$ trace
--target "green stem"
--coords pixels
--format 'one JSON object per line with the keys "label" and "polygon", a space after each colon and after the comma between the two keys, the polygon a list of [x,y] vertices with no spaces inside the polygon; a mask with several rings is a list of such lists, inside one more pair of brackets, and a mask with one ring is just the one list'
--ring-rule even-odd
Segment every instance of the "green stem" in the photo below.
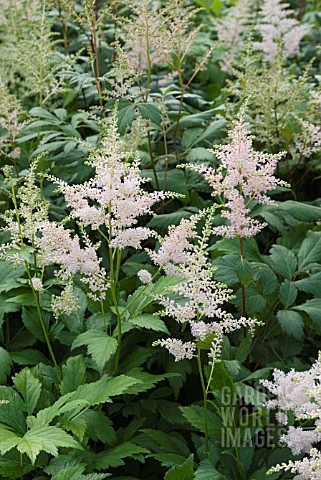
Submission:
{"label": "green stem", "polygon": [[60,369],[55,357],[51,343],[49,338],[43,318],[40,303],[39,293],[34,290],[33,286],[31,273],[28,264],[26,260],[25,263],[25,267],[29,280],[32,291],[36,305],[38,315],[43,332],[48,349],[49,352],[54,365],[57,371],[58,382],[61,378]]}
{"label": "green stem", "polygon": [[203,394],[203,404],[204,418],[205,440],[205,451],[206,457],[208,460],[209,456],[209,449],[208,428],[208,411],[207,398],[208,390],[205,385],[204,377],[202,369],[201,356],[201,350],[199,344],[197,348],[197,353],[198,369],[202,388]]}
{"label": "green stem", "polygon": [[[56,367],[58,380],[61,378],[59,365],[57,363],[52,347],[46,328],[43,318],[39,298],[39,293],[35,291],[33,285],[32,280],[32,276],[27,262],[25,259],[24,264],[25,268],[30,284],[36,305],[37,310],[39,319],[43,332],[48,349],[49,352],[54,365]],[[12,177],[10,177],[11,188],[12,194],[12,199],[14,206],[18,228],[21,244],[21,251],[26,247],[23,242],[23,238],[21,225],[17,201],[14,189],[14,185]]]}

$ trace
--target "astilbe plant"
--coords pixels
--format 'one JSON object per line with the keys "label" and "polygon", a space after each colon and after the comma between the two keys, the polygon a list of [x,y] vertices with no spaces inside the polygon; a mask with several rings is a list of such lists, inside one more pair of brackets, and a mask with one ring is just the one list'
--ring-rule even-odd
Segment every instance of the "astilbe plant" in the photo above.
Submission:
{"label": "astilbe plant", "polygon": [[13,163],[17,173],[17,160],[19,159],[21,152],[16,143],[16,139],[26,124],[26,112],[24,111],[20,102],[14,95],[10,94],[8,87],[0,80],[0,107],[1,111],[0,118],[0,127],[3,131],[3,135],[0,139],[0,152],[8,161]]}
{"label": "astilbe plant", "polygon": [[[297,474],[294,478],[297,480],[319,480],[321,477],[321,453],[314,445],[319,443],[321,439],[321,392],[320,388],[321,366],[321,358],[319,353],[319,358],[309,370],[299,372],[292,369],[287,373],[278,370],[274,370],[272,381],[264,380],[261,383],[276,397],[266,403],[267,408],[277,410],[277,417],[280,422],[288,426],[287,433],[281,436],[281,442],[288,446],[294,455],[299,455],[304,453],[309,455],[299,460],[290,461],[286,463],[279,464],[271,468],[268,473],[287,471]],[[289,425],[291,421],[290,417],[294,415],[300,426]]]}
{"label": "astilbe plant", "polygon": [[282,44],[282,55],[284,59],[288,57],[299,53],[299,46],[302,39],[309,31],[309,25],[301,24],[293,16],[293,11],[289,9],[289,5],[278,0],[265,0],[261,8],[260,13],[261,18],[256,28],[263,40],[254,43],[254,48],[263,52],[267,62],[274,62],[277,56],[279,48]]}
{"label": "astilbe plant", "polygon": [[[40,108],[50,100],[57,99],[57,94],[64,89],[63,78],[58,75],[60,71],[68,69],[72,62],[57,51],[58,40],[52,30],[52,25],[48,17],[47,4],[45,0],[29,2],[23,0],[15,1],[9,0],[9,4],[5,12],[5,16],[2,26],[4,34],[4,39],[0,46],[1,59],[4,64],[2,80],[7,82],[17,95],[25,100],[35,97]],[[9,74],[4,73],[10,65]],[[14,78],[10,77],[14,72]],[[16,39],[14,44],[12,38]]]}
{"label": "astilbe plant", "polygon": [[5,167],[4,172],[9,184],[9,194],[14,206],[14,210],[9,210],[2,216],[6,225],[3,229],[10,234],[10,242],[1,246],[1,258],[12,261],[16,265],[20,264],[24,266],[32,292],[44,337],[52,360],[57,370],[58,379],[60,375],[60,370],[51,343],[43,317],[41,300],[43,292],[48,287],[43,284],[46,267],[52,265],[60,267],[55,273],[56,284],[66,286],[60,297],[54,296],[52,305],[56,318],[65,311],[68,313],[77,307],[72,294],[70,282],[76,273],[80,273],[84,282],[88,284],[94,296],[98,292],[101,296],[106,288],[104,279],[106,274],[101,266],[94,246],[86,238],[87,244],[82,248],[79,237],[55,222],[50,221],[48,213],[49,204],[44,200],[41,189],[37,184],[36,174],[37,162],[34,162],[22,185],[16,190],[16,181],[9,166]]}
{"label": "astilbe plant", "polygon": [[221,66],[222,70],[228,73],[233,73],[233,67],[238,60],[239,55],[245,46],[245,40],[251,26],[251,22],[253,14],[252,13],[254,5],[254,0],[249,1],[247,0],[239,0],[236,4],[229,8],[227,14],[223,17],[220,18],[215,21],[215,25],[219,41],[223,43],[226,47],[226,51],[221,62]]}
{"label": "astilbe plant", "polygon": [[[212,233],[212,219],[213,211],[209,210],[183,221],[176,227],[171,229],[167,236],[162,240],[160,248],[157,252],[150,252],[150,256],[155,264],[164,269],[167,274],[178,276],[182,279],[182,283],[169,288],[169,294],[156,296],[157,302],[165,308],[160,314],[172,318],[181,325],[189,325],[192,340],[184,343],[181,339],[173,338],[162,339],[154,342],[155,346],[159,345],[165,348],[175,357],[175,361],[197,358],[198,369],[203,393],[203,400],[205,431],[205,450],[207,457],[209,453],[208,424],[208,397],[213,376],[215,363],[220,362],[220,357],[224,334],[230,333],[243,327],[248,327],[253,335],[259,322],[255,319],[242,317],[236,318],[225,310],[224,306],[232,297],[232,293],[225,285],[215,281],[213,277],[215,271],[208,258],[208,247],[209,239]],[[207,380],[204,374],[201,353],[203,349],[207,349],[211,369]],[[200,236],[197,232],[196,225],[205,214],[205,225]],[[194,244],[189,240],[194,239]],[[174,299],[170,297],[174,294]]]}
{"label": "astilbe plant", "polygon": [[[207,420],[207,396],[215,362],[218,361],[223,334],[247,326],[253,328],[257,321],[247,318],[246,305],[245,283],[240,275],[242,287],[242,317],[236,320],[222,309],[222,305],[231,299],[231,292],[224,286],[213,281],[214,271],[207,258],[208,241],[211,234],[221,235],[229,238],[238,237],[240,242],[240,273],[244,267],[244,238],[255,236],[265,225],[250,216],[250,206],[252,202],[271,205],[272,201],[266,193],[285,183],[273,176],[276,166],[283,154],[268,154],[254,151],[252,144],[252,139],[245,121],[245,113],[243,109],[234,127],[229,133],[230,142],[215,149],[215,154],[220,163],[217,169],[200,165],[188,165],[203,175],[213,189],[213,196],[222,199],[224,209],[221,215],[227,219],[227,225],[212,226],[212,213],[207,218],[204,230],[200,237],[193,231],[199,217],[192,217],[189,221],[185,220],[176,228],[172,229],[162,243],[158,252],[150,254],[153,262],[162,267],[170,273],[178,275],[186,280],[186,284],[172,287],[172,291],[185,299],[183,305],[168,297],[162,297],[157,300],[165,307],[164,314],[172,317],[180,323],[189,322],[193,340],[185,343],[178,339],[161,339],[158,343],[166,348],[179,360],[186,358],[191,359],[197,349],[198,366],[203,391],[206,439],[206,449],[208,453]],[[200,354],[202,341],[212,336],[213,340],[209,355],[211,360],[212,369],[207,386],[203,374]],[[197,244],[193,247],[188,243],[188,238],[197,238]],[[204,319],[216,318],[216,322],[204,322]]]}
{"label": "astilbe plant", "polygon": [[138,249],[142,248],[141,243],[153,235],[153,231],[146,227],[138,226],[139,218],[144,215],[153,213],[151,208],[159,201],[172,196],[159,191],[149,193],[143,189],[143,184],[147,182],[140,176],[139,160],[132,150],[126,150],[126,144],[119,136],[117,122],[117,109],[115,109],[112,116],[111,121],[105,120],[101,121],[101,144],[100,148],[93,148],[88,144],[84,145],[89,151],[88,163],[93,169],[95,173],[92,179],[79,185],[69,185],[60,179],[53,179],[64,196],[70,211],[70,217],[76,220],[84,230],[88,228],[92,231],[98,231],[103,239],[109,261],[109,273],[108,286],[110,286],[113,303],[117,317],[118,333],[117,337],[118,347],[115,363],[115,370],[117,370],[120,354],[120,347],[122,335],[122,313],[118,306],[117,291],[123,250],[127,247]]}
{"label": "astilbe plant", "polygon": [[253,203],[268,204],[273,203],[267,193],[277,188],[278,185],[284,185],[284,182],[274,177],[274,172],[279,161],[284,153],[270,154],[255,151],[252,144],[253,138],[250,134],[245,117],[245,111],[242,109],[233,129],[228,134],[230,142],[226,145],[215,147],[214,152],[219,162],[218,168],[201,165],[188,165],[188,167],[202,174],[213,190],[212,195],[222,202],[223,206],[222,217],[227,219],[227,223],[213,228],[214,234],[229,238],[235,237],[239,239],[240,262],[237,266],[238,274],[241,282],[242,298],[242,316],[247,316],[246,298],[247,274],[248,266],[244,251],[244,239],[258,234],[266,224],[262,223],[251,217],[250,212]]}

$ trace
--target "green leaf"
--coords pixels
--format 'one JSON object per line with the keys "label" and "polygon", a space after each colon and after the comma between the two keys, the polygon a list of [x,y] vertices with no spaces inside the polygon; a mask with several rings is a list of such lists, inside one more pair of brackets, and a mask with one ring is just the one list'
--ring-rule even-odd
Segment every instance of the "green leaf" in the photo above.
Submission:
{"label": "green leaf", "polygon": [[212,162],[214,159],[214,155],[210,151],[203,147],[196,147],[191,149],[188,153],[186,157],[186,160],[191,163],[204,162]]}
{"label": "green leaf", "polygon": [[211,7],[211,9],[215,15],[219,15],[220,11],[221,12],[223,5],[223,4],[222,0],[213,0]]}
{"label": "green leaf", "polygon": [[139,104],[138,105],[138,109],[141,116],[145,119],[151,120],[154,124],[158,126],[160,125],[162,116],[160,111],[155,105],[147,103],[141,103]]}
{"label": "green leaf", "polygon": [[273,271],[267,266],[262,266],[257,269],[254,274],[253,279],[258,285],[261,291],[263,296],[269,295],[275,292],[278,288],[279,283],[277,277]]}
{"label": "green leaf", "polygon": [[24,434],[26,430],[26,422],[25,417],[26,407],[23,401],[19,395],[14,389],[10,387],[0,386],[0,399],[8,401],[8,403],[2,404],[0,406],[0,423],[8,426],[12,428],[16,431],[20,433]]}
{"label": "green leaf", "polygon": [[280,245],[273,245],[271,249],[270,257],[273,266],[276,271],[289,280],[291,280],[297,268],[297,260],[293,252],[285,247]]}
{"label": "green leaf", "polygon": [[40,381],[33,374],[28,368],[25,368],[18,373],[17,373],[13,379],[13,382],[17,391],[21,394],[23,398],[29,415],[33,413],[37,405],[42,389],[42,385]]}
{"label": "green leaf", "polygon": [[86,345],[88,353],[92,357],[94,361],[97,365],[99,370],[102,372],[106,363],[116,352],[118,343],[117,344],[117,340],[100,330],[92,329],[78,335],[74,341],[71,348],[72,350],[76,348],[81,346]]}
{"label": "green leaf", "polygon": [[162,332],[169,334],[169,332],[164,322],[159,316],[150,314],[141,314],[136,317],[132,318],[129,319],[129,323],[130,323],[141,328],[144,328],[150,330]]}
{"label": "green leaf", "polygon": [[70,400],[84,399],[88,404],[93,405],[98,405],[98,404],[110,401],[110,397],[120,395],[127,392],[128,389],[137,383],[141,383],[140,381],[132,377],[123,375],[120,375],[116,377],[103,377],[99,380],[91,383],[80,386],[74,393]]}
{"label": "green leaf", "polygon": [[95,441],[99,440],[105,444],[111,445],[116,443],[116,435],[114,430],[111,421],[102,411],[88,410],[83,413],[81,417],[87,422],[87,431],[86,435]]}
{"label": "green leaf", "polygon": [[57,474],[53,476],[51,480],[103,480],[112,474],[107,473],[99,474],[98,473],[82,474],[85,469],[85,465],[76,465],[65,468],[57,473]]}
{"label": "green leaf", "polygon": [[166,474],[164,478],[164,480],[192,480],[194,479],[193,458],[193,454],[191,454],[183,464],[179,466],[174,468],[174,467],[169,470]]}
{"label": "green leaf", "polygon": [[152,284],[138,288],[133,294],[129,296],[127,301],[128,311],[133,318],[137,317],[142,311],[145,308],[153,302],[156,295],[163,295],[168,293],[168,288],[172,286],[184,283],[186,281],[178,277],[164,276]]}
{"label": "green leaf", "polygon": [[[245,290],[247,313],[251,315],[253,314],[262,313],[266,307],[267,303],[265,298],[259,293],[253,285],[248,286]],[[242,292],[240,288],[236,293],[236,298],[231,301],[241,309],[242,307]]]}
{"label": "green leaf", "polygon": [[[181,412],[187,421],[195,428],[200,432],[205,433],[205,429],[204,412],[203,408],[197,405],[191,405],[193,406],[180,407]],[[221,433],[222,423],[218,416],[212,412],[208,412],[208,431],[209,435],[219,440]]]}
{"label": "green leaf", "polygon": [[0,382],[1,384],[5,384],[7,379],[7,374],[8,376],[11,370],[12,360],[9,353],[2,347],[0,347]]}
{"label": "green leaf", "polygon": [[48,364],[50,363],[48,359],[39,351],[34,349],[26,349],[21,352],[10,352],[11,357],[14,362],[20,365],[35,365],[39,363]]}
{"label": "green leaf", "polygon": [[310,231],[307,235],[306,239],[303,241],[298,254],[298,259],[299,267],[300,271],[305,271],[312,264],[316,262],[321,262],[321,232],[314,232]]}
{"label": "green leaf", "polygon": [[301,340],[303,336],[304,321],[301,315],[297,312],[293,310],[279,310],[277,313],[277,318],[280,325],[282,329],[286,334],[291,335],[297,339]]}
{"label": "green leaf", "polygon": [[212,262],[213,266],[217,268],[214,275],[216,280],[230,286],[234,285],[239,282],[239,279],[236,272],[236,265],[239,260],[239,256],[231,254],[232,255],[227,255],[219,257]]}
{"label": "green leaf", "polygon": [[0,261],[0,293],[8,291],[15,288],[21,287],[21,283],[17,281],[25,275],[25,270],[23,266],[19,265],[15,267],[12,262],[6,261]]}
{"label": "green leaf", "polygon": [[200,464],[195,473],[195,480],[227,480],[227,477],[226,477],[222,474],[211,464],[209,460],[204,460],[200,462]]}
{"label": "green leaf", "polygon": [[171,225],[178,225],[183,218],[188,218],[192,215],[198,212],[198,209],[191,207],[182,208],[174,212],[169,213],[160,215],[155,215],[146,226],[155,228],[156,227],[167,228]]}
{"label": "green leaf", "polygon": [[304,304],[297,306],[293,307],[297,310],[305,312],[311,319],[313,321],[321,326],[321,299],[311,299],[304,303]]}
{"label": "green leaf", "polygon": [[280,287],[279,294],[279,298],[282,304],[285,308],[291,307],[294,303],[297,297],[298,292],[294,282],[290,282],[290,281],[286,279],[281,285]]}
{"label": "green leaf", "polygon": [[237,349],[235,355],[235,360],[238,360],[239,362],[243,362],[247,359],[248,353],[252,344],[253,338],[251,335],[247,335],[242,341],[240,345]]}
{"label": "green leaf", "polygon": [[179,121],[179,127],[182,131],[183,130],[190,127],[198,126],[203,122],[204,122],[212,117],[215,113],[215,109],[210,109],[212,110],[209,110],[193,114],[182,116]]}
{"label": "green leaf", "polygon": [[317,297],[321,297],[321,287],[320,289],[321,281],[321,272],[317,273],[309,276],[303,279],[299,280],[298,280],[294,283],[298,290],[302,291],[309,294],[312,294]]}
{"label": "green leaf", "polygon": [[72,357],[68,358],[66,364],[62,366],[62,380],[60,386],[60,391],[62,395],[73,391],[77,389],[81,385],[85,383],[86,375],[86,369],[84,364],[84,360],[82,355]]}
{"label": "green leaf", "polygon": [[81,449],[83,448],[68,434],[55,426],[44,426],[32,428],[22,437],[20,437],[9,431],[4,429],[0,429],[0,452],[3,454],[16,446],[20,453],[25,453],[30,459],[33,465],[40,451],[44,451],[54,456],[58,456],[58,447],[63,447]]}
{"label": "green leaf", "polygon": [[241,284],[246,287],[251,283],[253,276],[253,270],[249,261],[245,259],[240,259],[236,265],[236,273]]}
{"label": "green leaf", "polygon": [[134,106],[131,104],[126,104],[126,106],[122,107],[122,109],[120,105],[118,112],[118,126],[119,132],[120,134],[124,134],[129,126],[132,124],[135,118],[135,113]]}
{"label": "green leaf", "polygon": [[[217,241],[214,245],[209,248],[209,251],[216,251],[220,254],[235,254],[239,257],[240,251],[239,238],[224,238]],[[262,262],[261,256],[259,250],[256,240],[250,237],[244,239],[244,256],[247,260],[257,262]]]}
{"label": "green leaf", "polygon": [[222,137],[225,130],[226,124],[227,126],[227,121],[224,119],[220,119],[212,122],[198,138],[192,145],[194,145],[193,146],[202,142],[205,141],[209,143],[213,143],[213,141],[218,139]]}
{"label": "green leaf", "polygon": [[[184,195],[188,195],[188,188],[186,180],[185,173],[183,170],[174,169],[168,171],[166,175],[166,191],[174,192],[178,194]],[[155,189],[157,188],[155,178],[154,180],[154,175],[152,171],[146,170],[141,171],[141,176],[151,179],[151,183]],[[165,172],[159,171],[157,174],[158,182],[162,189],[165,181]]]}
{"label": "green leaf", "polygon": [[303,222],[314,222],[320,219],[321,215],[321,208],[316,206],[311,205],[301,202],[290,200],[278,203],[278,209],[281,209],[290,214],[296,219]]}
{"label": "green leaf", "polygon": [[15,302],[10,299],[9,300],[5,297],[2,295],[0,295],[0,327],[2,326],[4,318],[5,313],[17,312],[21,309],[21,305],[19,305]]}
{"label": "green leaf", "polygon": [[110,467],[116,467],[124,465],[123,458],[134,457],[134,459],[136,455],[151,453],[148,450],[135,444],[131,442],[125,442],[121,444],[97,454],[94,460],[94,466],[98,469],[106,469]]}

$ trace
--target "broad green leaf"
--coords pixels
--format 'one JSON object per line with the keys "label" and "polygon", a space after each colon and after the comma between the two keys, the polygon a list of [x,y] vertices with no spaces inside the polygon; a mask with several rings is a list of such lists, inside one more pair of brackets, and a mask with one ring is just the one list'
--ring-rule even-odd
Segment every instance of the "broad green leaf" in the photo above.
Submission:
{"label": "broad green leaf", "polygon": [[223,360],[223,362],[222,362],[226,368],[227,372],[231,375],[232,378],[236,378],[240,370],[241,366],[239,361],[237,360]]}
{"label": "broad green leaf", "polygon": [[152,454],[152,457],[161,462],[161,465],[165,467],[174,467],[181,465],[184,461],[186,457],[185,455],[181,455],[173,453],[160,453],[158,454]]}
{"label": "broad green leaf", "polygon": [[[240,257],[240,246],[238,238],[224,238],[217,241],[214,245],[209,248],[209,251],[216,251],[221,254],[221,253],[226,254],[234,254]],[[244,256],[247,260],[257,262],[262,262],[261,256],[259,250],[257,243],[255,239],[250,237],[244,239]]]}
{"label": "broad green leaf", "polygon": [[280,325],[282,329],[286,334],[291,335],[299,340],[302,339],[303,335],[304,321],[301,315],[297,312],[293,310],[279,310],[277,313],[277,318]]}
{"label": "broad green leaf", "polygon": [[8,299],[4,296],[0,294],[0,327],[2,326],[4,318],[4,315],[7,313],[17,312],[21,309],[21,305],[20,305],[15,302]]}
{"label": "broad green leaf", "polygon": [[83,448],[68,434],[64,431],[56,427],[46,425],[46,426],[31,428],[22,438],[13,433],[4,429],[0,429],[0,452],[3,453],[17,446],[18,451],[23,454],[24,453],[28,456],[33,464],[34,464],[37,457],[40,451],[44,451],[54,456],[58,456],[58,448],[63,447],[81,449]]}
{"label": "broad green leaf", "polygon": [[215,15],[219,15],[223,6],[224,5],[222,0],[213,0],[211,7],[211,9],[214,13]]}
{"label": "broad green leaf", "polygon": [[253,276],[255,283],[256,281],[261,291],[263,296],[272,294],[277,290],[279,285],[277,277],[271,268],[267,266],[263,266],[258,268],[255,272]]}
{"label": "broad green leaf", "polygon": [[294,303],[297,297],[298,292],[294,282],[290,282],[290,281],[286,279],[281,285],[280,287],[279,294],[279,298],[282,304],[285,308],[291,307]]}
{"label": "broad green leaf", "polygon": [[321,262],[321,232],[315,232],[309,231],[306,238],[302,243],[301,247],[298,254],[298,259],[299,267],[300,271],[304,271],[312,264],[316,262]]}
{"label": "broad green leaf", "polygon": [[17,281],[25,275],[25,271],[24,267],[20,265],[14,266],[12,262],[2,260],[0,263],[0,293],[9,291],[9,290],[20,287],[21,283]]}
{"label": "broad green leaf", "polygon": [[[180,407],[181,412],[190,425],[197,429],[200,432],[205,433],[205,429],[204,412],[203,408],[197,405],[191,405],[193,406]],[[212,412],[208,412],[208,430],[209,436],[219,439],[221,434],[222,423],[220,419],[217,415]]]}
{"label": "broad green leaf", "polygon": [[[147,435],[147,443],[151,441],[155,442],[156,446],[164,452],[168,452],[181,455],[184,455],[185,459],[189,455],[190,451],[186,443],[176,437],[177,436],[170,433],[166,433],[159,430],[153,430],[155,429],[147,428],[149,429],[143,429],[140,431]],[[179,465],[184,462],[180,462]]]}
{"label": "broad green leaf", "polygon": [[110,467],[116,467],[124,465],[123,458],[135,458],[136,455],[145,454],[150,454],[149,450],[139,446],[131,442],[124,442],[123,444],[115,446],[96,455],[94,462],[94,466],[98,469],[106,469]]}
{"label": "broad green leaf", "polygon": [[[132,385],[128,386],[125,393],[137,395],[139,393],[144,392],[152,388],[159,382],[165,379],[167,375],[155,375],[148,373],[150,372],[143,371],[139,368],[134,368],[130,370],[129,369],[128,374],[132,380]],[[172,374],[168,374],[169,378]]]}
{"label": "broad green leaf", "polygon": [[228,480],[227,477],[226,477],[222,474],[213,466],[209,460],[204,460],[200,462],[200,464],[195,473],[195,480]]}
{"label": "broad green leaf", "polygon": [[19,395],[14,389],[10,387],[0,386],[0,399],[9,402],[0,405],[0,423],[9,426],[17,432],[24,434],[26,430],[26,421],[25,419],[26,407],[23,401]]}
{"label": "broad green leaf", "polygon": [[[185,173],[183,170],[174,169],[168,171],[165,178],[165,172],[161,171],[157,172],[157,177],[161,190],[165,182],[165,187],[166,191],[173,192],[184,196],[188,195],[188,188],[186,180]],[[153,172],[148,170],[144,170],[141,172],[141,176],[146,178],[150,178],[152,186],[156,189],[157,187]]]}
{"label": "broad green leaf", "polygon": [[73,391],[77,389],[81,385],[85,383],[86,375],[86,369],[84,364],[84,360],[82,355],[77,355],[79,356],[69,357],[65,365],[62,366],[62,380],[60,386],[60,391],[62,395]]}
{"label": "broad green leaf", "polygon": [[194,479],[193,458],[193,454],[191,454],[183,464],[175,468],[171,468],[166,474],[164,478],[164,480],[192,480]]}
{"label": "broad green leaf", "polygon": [[160,125],[162,116],[160,110],[155,105],[147,103],[141,103],[139,104],[138,105],[138,109],[141,116],[145,119],[151,120],[154,124],[158,126]]}
{"label": "broad green leaf", "polygon": [[[261,313],[265,310],[266,306],[266,300],[257,290],[252,284],[245,289],[246,305],[247,313],[251,315]],[[240,288],[236,293],[236,298],[232,300],[232,303],[236,304],[241,310],[242,306],[242,292]]]}
{"label": "broad green leaf", "polygon": [[252,344],[253,340],[252,336],[251,335],[247,335],[242,341],[240,345],[237,349],[235,355],[235,360],[238,360],[239,362],[243,362],[247,359],[248,353]]}
{"label": "broad green leaf", "polygon": [[316,273],[300,280],[295,281],[295,285],[297,288],[299,290],[309,294],[312,294],[317,297],[321,297],[321,287],[320,289],[321,281],[321,272]]}
{"label": "broad green leaf", "polygon": [[103,377],[98,381],[80,386],[74,393],[70,400],[84,399],[88,404],[93,405],[98,405],[98,404],[110,401],[110,397],[117,396],[127,392],[127,391],[131,386],[141,382],[138,380],[129,376],[121,375],[114,377]]}
{"label": "broad green leaf", "polygon": [[81,346],[86,345],[88,353],[93,359],[97,365],[99,370],[103,371],[105,365],[108,360],[116,353],[117,347],[117,340],[110,336],[106,333],[100,330],[92,329],[78,335],[74,341],[71,348],[72,350],[76,348]]}
{"label": "broad green leaf", "polygon": [[217,269],[215,272],[215,279],[229,286],[235,285],[235,284],[239,283],[239,279],[236,270],[236,266],[239,260],[239,256],[231,254],[216,258],[212,263]]}
{"label": "broad green leaf", "polygon": [[214,140],[216,140],[222,137],[225,130],[226,124],[227,126],[227,121],[224,119],[219,119],[214,121],[213,121],[198,138],[193,144],[193,146],[202,142],[205,141],[210,144],[214,142]]}
{"label": "broad green leaf", "polygon": [[314,222],[320,219],[321,215],[321,208],[316,206],[310,205],[303,202],[299,202],[291,200],[286,201],[278,203],[278,209],[281,209],[292,215],[296,219],[300,221],[307,222]]}
{"label": "broad green leaf", "polygon": [[236,273],[241,284],[245,286],[246,287],[251,283],[253,276],[253,270],[249,261],[245,259],[241,259],[237,262],[236,267]]}
{"label": "broad green leaf", "polygon": [[293,276],[297,269],[297,260],[293,252],[285,247],[278,245],[273,245],[271,249],[270,256],[271,261],[273,266],[276,271],[289,280],[291,280]]}
{"label": "broad green leaf", "polygon": [[34,411],[37,405],[42,389],[42,385],[40,381],[33,374],[28,368],[25,368],[18,373],[17,373],[13,379],[13,382],[17,391],[21,394],[24,400],[27,410],[28,415],[31,415]]}
{"label": "broad green leaf", "polygon": [[74,465],[76,466],[71,466],[64,469],[59,472],[53,476],[51,480],[103,480],[111,475],[110,473],[106,473],[100,474],[96,473],[84,474],[81,473],[85,470],[85,465]]}
{"label": "broad green leaf", "polygon": [[313,299],[309,300],[303,304],[298,306],[294,306],[295,310],[297,310],[305,312],[311,319],[313,321],[319,325],[321,328],[321,299],[317,298],[318,299]]}
{"label": "broad green leaf", "polygon": [[111,420],[101,411],[87,410],[81,416],[87,423],[87,431],[86,435],[95,441],[99,440],[105,444],[112,445],[116,443],[116,435],[114,429],[113,429]]}
{"label": "broad green leaf", "polygon": [[118,110],[118,127],[120,134],[124,134],[129,126],[132,124],[135,118],[135,113],[134,106],[130,103],[125,106],[121,108],[121,106]]}
{"label": "broad green leaf", "polygon": [[191,163],[206,162],[213,162],[214,158],[214,155],[210,151],[205,148],[201,147],[196,147],[191,149],[188,153],[186,157],[186,160]]}
{"label": "broad green leaf", "polygon": [[14,362],[20,365],[35,365],[41,363],[46,364],[50,364],[50,362],[40,351],[33,349],[26,349],[21,352],[10,352],[11,357]]}
{"label": "broad green leaf", "polygon": [[27,421],[29,428],[33,428],[45,426],[45,425],[50,423],[55,417],[64,413],[77,410],[78,411],[88,406],[89,402],[83,398],[72,399],[74,391],[73,393],[69,393],[61,397],[52,405],[39,411],[36,416],[28,416]]}
{"label": "broad green leaf", "polygon": [[211,118],[215,113],[215,109],[211,109],[206,111],[188,115],[182,116],[179,121],[179,127],[182,131],[183,130],[190,127],[198,126],[203,122]]}
{"label": "broad green leaf", "polygon": [[12,360],[9,353],[2,347],[0,347],[0,382],[1,384],[5,384],[7,379],[7,375],[10,373],[12,364]]}
{"label": "broad green leaf", "polygon": [[169,334],[169,332],[164,322],[159,316],[150,314],[141,314],[136,317],[132,318],[129,319],[129,323],[133,324],[133,325],[138,327],[156,331],[163,332]]}
{"label": "broad green leaf", "polygon": [[173,212],[161,215],[155,215],[148,223],[148,227],[156,227],[167,228],[171,225],[178,225],[183,218],[188,218],[192,215],[198,212],[198,209],[189,207],[187,208],[183,208]]}
{"label": "broad green leaf", "polygon": [[156,295],[163,295],[168,293],[168,288],[172,286],[184,283],[186,281],[178,277],[165,276],[158,279],[155,283],[140,287],[134,293],[128,297],[127,304],[128,311],[133,318],[141,314],[142,310],[152,303]]}

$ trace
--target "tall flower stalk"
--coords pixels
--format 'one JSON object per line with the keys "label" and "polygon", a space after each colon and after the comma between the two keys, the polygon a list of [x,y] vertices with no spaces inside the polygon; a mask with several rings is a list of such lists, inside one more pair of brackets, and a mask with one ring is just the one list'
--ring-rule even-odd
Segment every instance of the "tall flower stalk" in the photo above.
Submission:
{"label": "tall flower stalk", "polygon": [[[176,338],[160,339],[153,344],[163,346],[174,356],[176,361],[187,359],[197,358],[198,371],[203,394],[204,427],[205,435],[205,451],[207,459],[209,455],[208,398],[213,376],[215,363],[219,362],[223,339],[223,335],[244,327],[249,327],[252,333],[257,323],[256,319],[242,317],[237,319],[222,308],[231,298],[231,291],[223,284],[216,282],[213,278],[215,270],[209,262],[207,251],[209,238],[212,232],[213,210],[192,217],[188,220],[183,220],[176,228],[172,228],[169,233],[164,239],[158,252],[149,252],[153,262],[162,266],[167,274],[175,275],[181,278],[183,282],[168,289],[168,295],[161,295],[157,297],[157,302],[165,308],[159,314],[171,317],[184,326],[189,326],[192,340],[185,342]],[[209,377],[206,381],[203,368],[201,353],[205,346],[206,342],[211,342],[208,357],[211,368]],[[206,216],[205,225],[201,235],[197,235],[196,226],[204,214]],[[195,243],[190,242],[191,239],[195,239]]]}
{"label": "tall flower stalk", "polygon": [[[123,248],[130,247],[140,249],[142,242],[154,234],[149,228],[138,226],[140,216],[152,213],[153,204],[171,196],[162,192],[149,193],[142,188],[145,182],[140,175],[139,160],[132,150],[127,151],[125,142],[120,138],[117,125],[117,109],[115,109],[110,122],[106,119],[101,122],[101,144],[100,148],[94,148],[88,144],[83,145],[89,150],[88,164],[96,171],[94,177],[80,185],[70,185],[59,179],[53,179],[64,196],[70,211],[70,217],[76,220],[83,229],[88,229],[99,232],[104,242],[109,260],[109,275],[108,282],[117,319],[117,337],[118,345],[115,359],[114,372],[117,372],[120,356],[123,315],[118,305],[118,297],[117,292]],[[105,298],[105,292],[103,297],[95,296],[95,300],[101,300]]]}

